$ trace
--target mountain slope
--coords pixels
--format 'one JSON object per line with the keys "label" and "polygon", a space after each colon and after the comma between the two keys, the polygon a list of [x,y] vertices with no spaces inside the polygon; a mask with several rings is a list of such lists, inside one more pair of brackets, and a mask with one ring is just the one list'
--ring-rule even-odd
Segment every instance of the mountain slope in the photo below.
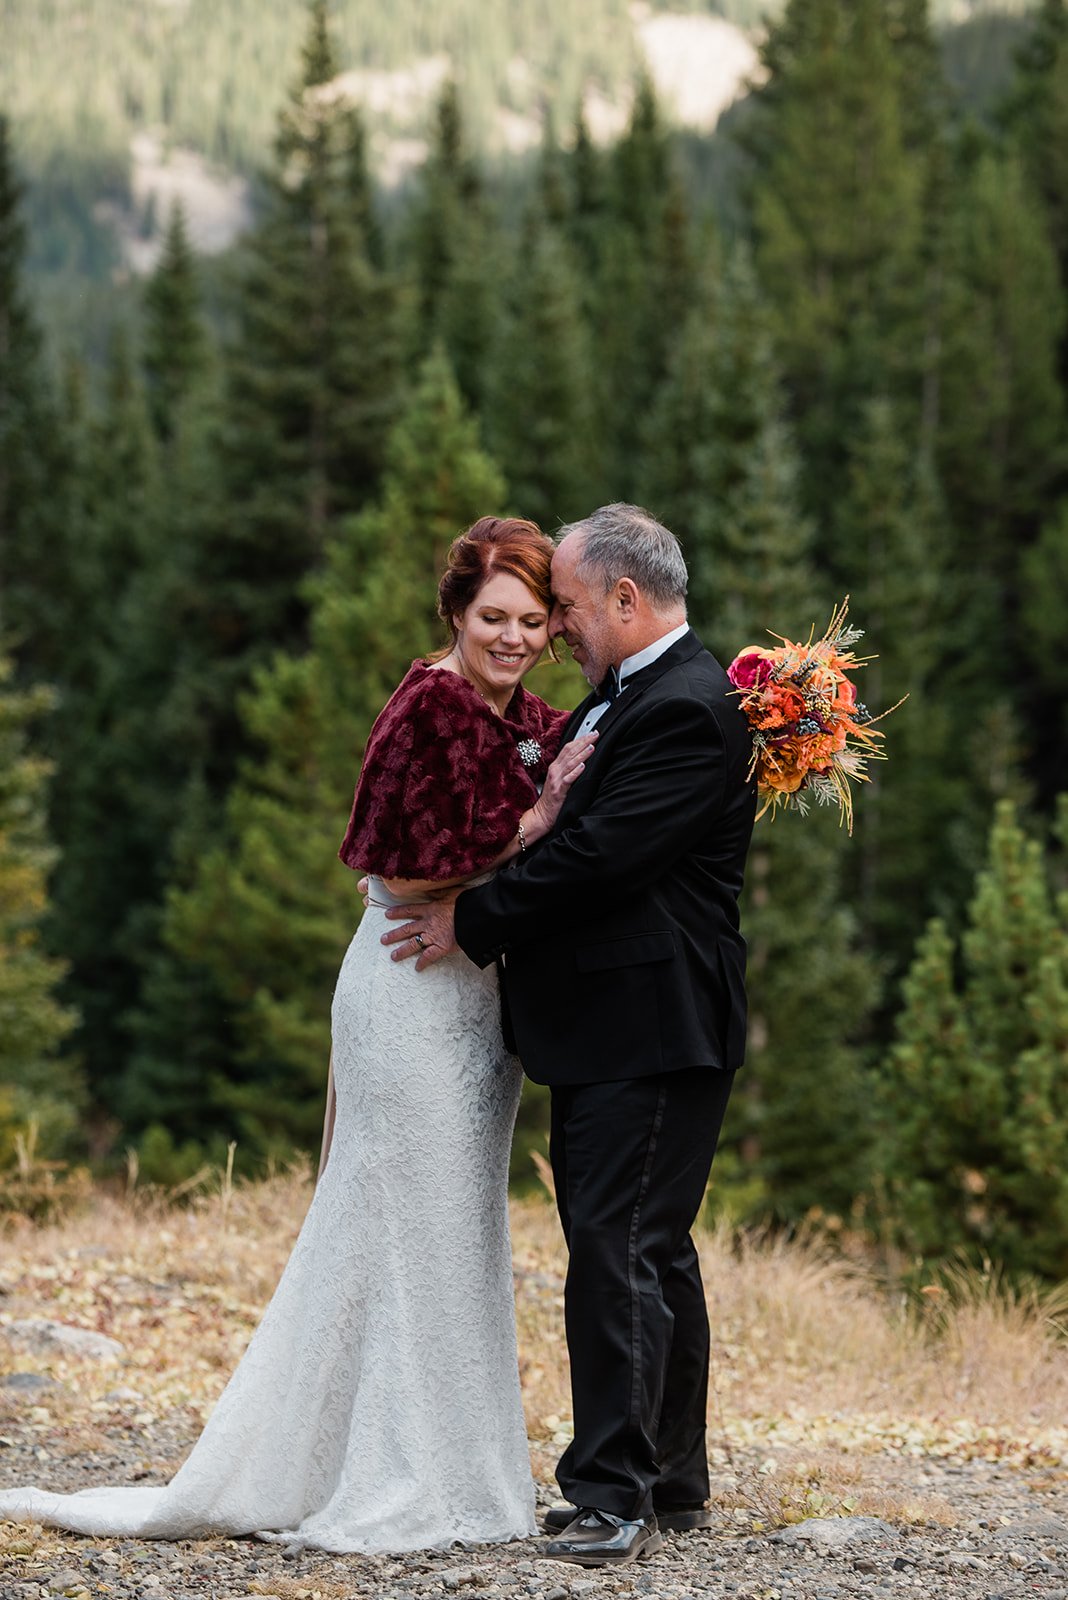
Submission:
{"label": "mountain slope", "polygon": [[[170,205],[180,197],[188,210],[192,240],[202,252],[225,248],[251,215],[247,178],[267,162],[277,106],[295,67],[305,20],[305,6],[291,0],[151,0],[132,9],[126,0],[0,0],[0,106],[11,116],[19,160],[30,186],[31,271],[39,294],[57,314],[75,299],[84,315],[86,286],[120,281],[151,266]],[[760,18],[780,11],[786,0],[676,0],[652,5],[646,0],[456,0],[396,0],[388,7],[336,0],[333,8],[343,88],[368,114],[372,163],[386,187],[400,184],[423,159],[430,108],[445,78],[456,76],[471,138],[489,160],[507,160],[539,146],[547,117],[558,132],[568,129],[581,103],[595,139],[609,140],[625,125],[635,76],[649,70],[668,116],[706,134],[758,67],[754,39]],[[949,70],[964,100],[979,106],[1002,79],[1029,0],[934,0],[936,21],[957,24]]]}

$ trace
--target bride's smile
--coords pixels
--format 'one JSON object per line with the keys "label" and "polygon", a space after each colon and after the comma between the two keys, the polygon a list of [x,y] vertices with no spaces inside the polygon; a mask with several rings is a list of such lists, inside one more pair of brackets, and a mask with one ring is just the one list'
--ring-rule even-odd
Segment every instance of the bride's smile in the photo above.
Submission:
{"label": "bride's smile", "polygon": [[548,611],[517,576],[500,572],[485,583],[476,598],[455,621],[456,637],[452,654],[442,665],[462,673],[495,708],[503,713],[518,682],[538,661],[548,642]]}

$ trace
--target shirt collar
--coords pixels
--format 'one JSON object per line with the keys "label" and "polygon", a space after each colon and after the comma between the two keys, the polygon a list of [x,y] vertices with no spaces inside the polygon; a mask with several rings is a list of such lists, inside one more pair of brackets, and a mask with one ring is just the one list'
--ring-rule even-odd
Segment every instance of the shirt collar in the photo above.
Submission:
{"label": "shirt collar", "polygon": [[654,662],[689,631],[689,623],[685,622],[640,651],[626,658],[621,664],[618,670],[618,678],[621,690],[625,685],[626,678]]}

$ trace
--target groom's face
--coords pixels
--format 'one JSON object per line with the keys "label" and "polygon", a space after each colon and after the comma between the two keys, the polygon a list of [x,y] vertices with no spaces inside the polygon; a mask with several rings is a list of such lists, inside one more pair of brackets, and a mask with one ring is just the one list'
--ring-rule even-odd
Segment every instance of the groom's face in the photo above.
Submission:
{"label": "groom's face", "polygon": [[571,533],[561,542],[552,559],[552,578],[553,602],[549,631],[551,637],[564,639],[590,684],[596,687],[611,664],[618,664],[625,654],[617,623],[613,594],[604,594],[603,585],[595,575],[581,571],[582,533]]}

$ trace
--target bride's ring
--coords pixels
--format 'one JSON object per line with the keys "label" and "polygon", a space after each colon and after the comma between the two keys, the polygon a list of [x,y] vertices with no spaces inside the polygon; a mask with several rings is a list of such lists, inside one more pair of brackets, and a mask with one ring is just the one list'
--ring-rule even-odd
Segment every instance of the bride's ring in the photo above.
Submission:
{"label": "bride's ring", "polygon": [[426,950],[426,944],[422,934],[418,931],[413,937],[421,951]]}

